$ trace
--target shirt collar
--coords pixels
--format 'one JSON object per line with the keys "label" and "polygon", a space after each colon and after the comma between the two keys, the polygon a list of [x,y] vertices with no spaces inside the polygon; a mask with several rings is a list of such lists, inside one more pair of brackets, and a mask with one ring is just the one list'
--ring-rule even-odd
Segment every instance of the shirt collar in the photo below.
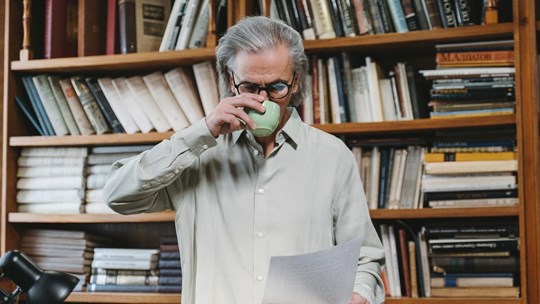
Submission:
{"label": "shirt collar", "polygon": [[[287,138],[291,140],[291,144],[296,148],[299,142],[300,132],[301,126],[303,123],[299,115],[294,107],[289,107],[287,108],[291,115],[286,123],[282,129],[277,132],[282,132]],[[232,138],[233,144],[236,144],[240,137],[248,131],[246,130],[240,130],[232,133]]]}

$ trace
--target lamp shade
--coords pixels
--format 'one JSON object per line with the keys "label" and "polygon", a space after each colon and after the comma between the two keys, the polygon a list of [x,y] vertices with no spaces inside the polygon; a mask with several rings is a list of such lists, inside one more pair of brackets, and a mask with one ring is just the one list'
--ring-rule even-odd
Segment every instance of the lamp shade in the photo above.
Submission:
{"label": "lamp shade", "polygon": [[37,303],[44,304],[55,304],[62,303],[66,299],[77,284],[79,280],[77,277],[66,273],[54,271],[45,271],[36,265],[22,252],[16,250],[6,252],[0,260],[0,269],[5,277],[10,279],[26,293],[26,300],[28,304],[33,304]]}

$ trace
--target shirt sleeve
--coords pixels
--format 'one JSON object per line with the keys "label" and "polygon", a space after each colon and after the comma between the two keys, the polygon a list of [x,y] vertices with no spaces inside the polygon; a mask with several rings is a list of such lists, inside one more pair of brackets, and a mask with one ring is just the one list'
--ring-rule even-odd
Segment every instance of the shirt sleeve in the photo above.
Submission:
{"label": "shirt sleeve", "polygon": [[151,149],[131,158],[116,161],[112,166],[111,172],[103,190],[103,199],[109,207],[119,213],[128,214],[147,212],[155,212],[173,208],[165,188],[178,178],[184,170],[194,164],[202,153],[217,144],[216,140],[210,132],[204,118],[189,127],[174,134],[170,140],[164,140]]}
{"label": "shirt sleeve", "polygon": [[351,152],[347,155],[342,157],[343,160],[339,166],[340,174],[336,174],[339,178],[335,181],[336,193],[336,197],[334,207],[335,235],[336,243],[341,243],[356,238],[361,238],[362,242],[354,288],[354,291],[369,300],[371,304],[383,303],[385,298],[385,294],[381,276],[381,272],[385,263],[385,254],[384,249],[370,218],[366,199],[358,171],[356,162]]}

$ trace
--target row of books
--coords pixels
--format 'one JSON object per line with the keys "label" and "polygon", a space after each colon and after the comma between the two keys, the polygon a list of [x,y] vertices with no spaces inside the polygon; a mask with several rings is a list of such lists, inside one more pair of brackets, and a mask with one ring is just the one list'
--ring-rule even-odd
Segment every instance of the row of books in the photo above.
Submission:
{"label": "row of books", "polygon": [[500,41],[489,41],[462,43],[440,44],[436,46],[436,55],[437,69],[420,71],[423,76],[431,82],[428,105],[431,109],[430,118],[464,117],[509,114],[515,113],[515,77],[513,40],[502,40]]}
{"label": "row of books", "polygon": [[191,68],[180,67],[164,72],[159,71],[148,74],[114,78],[106,76],[100,77],[76,75],[63,77],[45,74],[22,76],[22,81],[28,97],[16,96],[17,104],[39,134],[45,136],[84,135],[114,133],[163,132],[182,129],[201,118],[215,107],[219,99],[215,69],[212,63],[208,61],[195,64]]}
{"label": "row of books", "polygon": [[[35,30],[44,34],[35,36],[44,40],[33,44],[36,58],[60,58],[65,57],[159,51],[202,47],[206,46],[209,22],[209,15],[210,9],[208,0],[178,0],[174,1],[168,0],[96,0],[92,1],[70,0],[48,0],[32,2],[33,21],[36,25]],[[217,32],[222,33],[227,27],[227,1],[216,1],[214,20]]]}
{"label": "row of books", "polygon": [[404,222],[400,222],[392,224],[382,223],[378,225],[379,231],[385,250],[387,265],[383,274],[387,295],[395,297],[497,297],[519,297],[519,236],[518,225],[515,220],[481,220],[472,222],[454,221],[442,223],[429,222],[417,229]]}
{"label": "row of books", "polygon": [[[517,192],[517,155],[513,140],[479,140],[475,141],[434,143],[432,148],[429,148],[419,140],[407,146],[393,141],[385,142],[373,142],[351,139],[350,144],[357,161],[369,209],[406,209],[429,208],[454,208],[508,206],[513,206],[519,203]],[[463,151],[462,146],[466,146],[469,151]]]}
{"label": "row of books", "polygon": [[309,83],[311,84],[310,95],[305,100],[301,110],[304,121],[310,124],[342,123],[351,122],[371,122],[409,120],[428,117],[428,110],[425,101],[425,93],[417,71],[409,64],[405,62],[398,62],[392,70],[385,72],[378,63],[369,56],[365,58],[365,64],[358,67],[350,67],[351,56],[345,52],[338,55],[325,58],[317,56],[311,56],[311,77]]}
{"label": "row of books", "polygon": [[161,237],[160,248],[122,248],[112,247],[113,240],[83,231],[73,230],[39,229],[27,229],[22,232],[20,249],[34,261],[37,265],[46,270],[51,270],[67,272],[79,277],[80,280],[74,291],[150,292],[181,293],[182,276],[180,258],[176,237]]}
{"label": "row of books", "polygon": [[114,213],[103,201],[102,191],[113,163],[117,160],[134,156],[152,147],[151,145],[137,145],[135,146],[108,146],[87,148],[83,147],[31,147],[23,148],[18,159],[17,180],[17,191],[16,200],[19,212],[38,213],[57,213],[61,214],[72,213],[82,213],[107,214]]}
{"label": "row of books", "polygon": [[[478,25],[485,23],[485,13],[488,5],[487,1],[423,0],[356,0],[352,1],[334,0],[317,0],[297,1],[275,0],[271,4],[270,16],[284,21],[302,34],[305,40],[324,39],[339,37],[351,37],[359,35],[397,32],[400,33],[419,30],[429,30],[439,28],[449,28],[461,26]],[[497,7],[489,7],[490,13],[497,10]]]}

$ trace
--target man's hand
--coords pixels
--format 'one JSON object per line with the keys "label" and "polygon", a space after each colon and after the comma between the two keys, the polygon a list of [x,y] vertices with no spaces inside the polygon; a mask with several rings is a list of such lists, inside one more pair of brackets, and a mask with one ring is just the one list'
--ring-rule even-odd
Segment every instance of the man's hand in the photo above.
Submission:
{"label": "man's hand", "polygon": [[352,297],[349,303],[347,304],[370,304],[368,300],[357,293],[353,293]]}
{"label": "man's hand", "polygon": [[213,136],[217,138],[221,134],[225,134],[242,129],[246,127],[243,123],[247,124],[250,128],[254,129],[256,126],[252,119],[244,112],[243,108],[251,108],[263,113],[265,110],[261,102],[265,99],[262,96],[254,94],[244,93],[244,94],[228,97],[220,101],[215,109],[206,116],[206,123]]}

